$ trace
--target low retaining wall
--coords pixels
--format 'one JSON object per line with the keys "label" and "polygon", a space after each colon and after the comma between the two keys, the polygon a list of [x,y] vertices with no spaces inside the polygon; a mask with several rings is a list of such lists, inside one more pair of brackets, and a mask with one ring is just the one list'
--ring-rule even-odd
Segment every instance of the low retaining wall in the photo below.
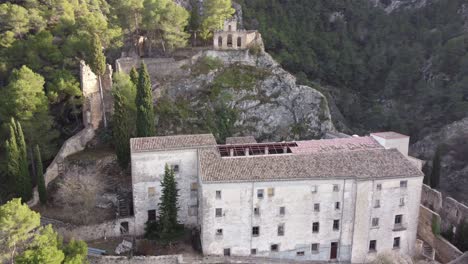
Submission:
{"label": "low retaining wall", "polygon": [[120,264],[175,264],[184,263],[182,260],[182,255],[165,255],[163,256],[136,256],[131,258],[116,256],[103,256],[89,257],[88,259],[91,264],[115,264],[113,263]]}
{"label": "low retaining wall", "polygon": [[121,231],[121,227],[122,223],[127,222],[129,230],[126,234],[130,235],[134,235],[134,217],[128,217],[126,218],[121,218],[114,220],[94,225],[79,226],[71,225],[61,226],[57,226],[52,223],[56,231],[66,239],[70,239],[72,238],[87,241],[100,239],[114,237],[119,237],[123,235]]}
{"label": "low retaining wall", "polygon": [[420,208],[418,228],[417,236],[427,243],[435,250],[436,254],[436,259],[444,263],[449,262],[461,256],[463,253],[454,246],[448,241],[439,235],[433,234],[433,222],[439,222],[440,224],[441,219],[440,215],[426,207],[421,204]]}
{"label": "low retaining wall", "polygon": [[[72,154],[76,153],[85,149],[86,145],[90,140],[94,138],[95,132],[92,127],[87,127],[65,141],[57,154],[52,162],[48,167],[44,175],[45,182],[46,186],[59,175],[59,164],[63,162],[65,158]],[[39,199],[37,188],[34,188],[33,197],[27,204],[32,207],[38,203]]]}

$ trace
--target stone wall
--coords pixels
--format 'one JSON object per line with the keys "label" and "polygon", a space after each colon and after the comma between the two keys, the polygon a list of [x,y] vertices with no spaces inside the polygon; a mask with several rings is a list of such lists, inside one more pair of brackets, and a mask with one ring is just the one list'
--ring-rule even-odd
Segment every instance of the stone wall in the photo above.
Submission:
{"label": "stone wall", "polygon": [[69,224],[63,225],[55,225],[53,222],[52,224],[57,232],[65,238],[68,239],[72,238],[87,241],[105,238],[114,237],[119,237],[123,235],[121,231],[121,224],[127,221],[129,229],[127,234],[132,236],[135,232],[134,223],[134,217],[128,217],[124,218],[117,219],[94,225],[78,226],[73,225]]}
{"label": "stone wall", "polygon": [[[103,114],[101,102],[101,96],[99,88],[99,82],[97,77],[90,68],[84,61],[80,61],[80,70],[81,86],[84,99],[82,111],[83,115],[83,125],[86,127],[91,126],[95,129],[98,128],[103,119]],[[110,114],[106,115],[108,121],[113,108],[113,100],[111,92],[112,84],[112,67],[107,64],[106,73],[101,78],[105,112]]]}
{"label": "stone wall", "polygon": [[[93,127],[89,126],[79,132],[65,141],[57,154],[52,162],[48,167],[44,175],[45,181],[46,186],[60,174],[60,167],[66,157],[73,154],[85,149],[87,143],[95,136],[95,132]],[[33,197],[28,203],[29,206],[33,206],[36,205],[39,199],[37,191],[35,187]]]}
{"label": "stone wall", "polygon": [[442,263],[446,263],[451,261],[457,258],[463,254],[463,253],[454,246],[448,241],[439,235],[433,234],[433,221],[441,221],[440,215],[426,207],[421,204],[420,209],[418,229],[418,235],[422,240],[428,244],[435,250],[436,254],[436,259]]}
{"label": "stone wall", "polygon": [[91,264],[176,264],[183,263],[181,255],[166,255],[162,256],[136,256],[131,258],[116,256],[97,256],[88,258]]}
{"label": "stone wall", "polygon": [[441,218],[441,224],[442,230],[447,230],[452,229],[457,226],[464,219],[468,220],[468,207],[452,198],[448,197],[443,198],[442,194],[438,191],[433,189],[426,185],[423,185],[421,200],[421,204],[425,206],[439,214]]}

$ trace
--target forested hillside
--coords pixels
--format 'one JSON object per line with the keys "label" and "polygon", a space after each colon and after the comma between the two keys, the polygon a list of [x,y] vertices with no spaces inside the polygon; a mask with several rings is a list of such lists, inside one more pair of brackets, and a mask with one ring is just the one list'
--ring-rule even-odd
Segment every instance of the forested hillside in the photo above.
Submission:
{"label": "forested hillside", "polygon": [[335,100],[351,132],[362,133],[369,131],[394,130],[411,135],[413,139],[418,139],[430,132],[467,115],[468,111],[468,8],[465,0],[437,1],[428,1],[424,7],[398,9],[388,14],[382,8],[374,6],[375,1],[360,0],[356,1],[322,1],[242,0],[245,26],[250,29],[255,28],[260,30],[265,41],[266,49],[288,70],[294,73],[304,83],[312,82],[320,84],[325,92]]}

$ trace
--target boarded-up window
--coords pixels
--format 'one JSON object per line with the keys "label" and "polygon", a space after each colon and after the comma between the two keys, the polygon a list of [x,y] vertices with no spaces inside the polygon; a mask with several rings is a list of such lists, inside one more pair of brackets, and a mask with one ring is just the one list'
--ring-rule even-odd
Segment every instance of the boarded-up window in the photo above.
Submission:
{"label": "boarded-up window", "polygon": [[154,187],[148,187],[148,198],[151,198],[156,196],[156,188]]}
{"label": "boarded-up window", "polygon": [[273,188],[268,188],[268,195],[269,197],[273,197],[275,192],[275,189]]}

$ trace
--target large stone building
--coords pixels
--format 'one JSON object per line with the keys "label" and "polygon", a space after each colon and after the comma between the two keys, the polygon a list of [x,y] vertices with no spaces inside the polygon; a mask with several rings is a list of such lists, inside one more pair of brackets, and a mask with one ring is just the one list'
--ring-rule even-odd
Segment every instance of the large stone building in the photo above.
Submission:
{"label": "large stone building", "polygon": [[258,45],[263,47],[263,43],[259,32],[255,30],[244,30],[236,28],[238,23],[236,19],[232,19],[225,21],[223,30],[215,31],[213,38],[213,46],[215,50],[231,50],[246,49],[254,45]]}
{"label": "large stone building", "polygon": [[352,137],[317,140],[271,143],[257,143],[252,137],[228,139],[226,145],[218,145],[211,134],[197,135],[137,138],[131,140],[133,190],[136,234],[143,233],[145,222],[156,219],[158,212],[157,206],[161,190],[160,182],[166,163],[175,170],[180,195],[179,202],[179,221],[185,225],[200,228],[203,253],[209,255],[257,256],[324,261],[333,259],[358,263],[370,261],[380,252],[396,250],[404,254],[412,254],[415,243],[423,175],[412,158],[407,157],[408,137],[394,132],[386,132],[364,137]]}

